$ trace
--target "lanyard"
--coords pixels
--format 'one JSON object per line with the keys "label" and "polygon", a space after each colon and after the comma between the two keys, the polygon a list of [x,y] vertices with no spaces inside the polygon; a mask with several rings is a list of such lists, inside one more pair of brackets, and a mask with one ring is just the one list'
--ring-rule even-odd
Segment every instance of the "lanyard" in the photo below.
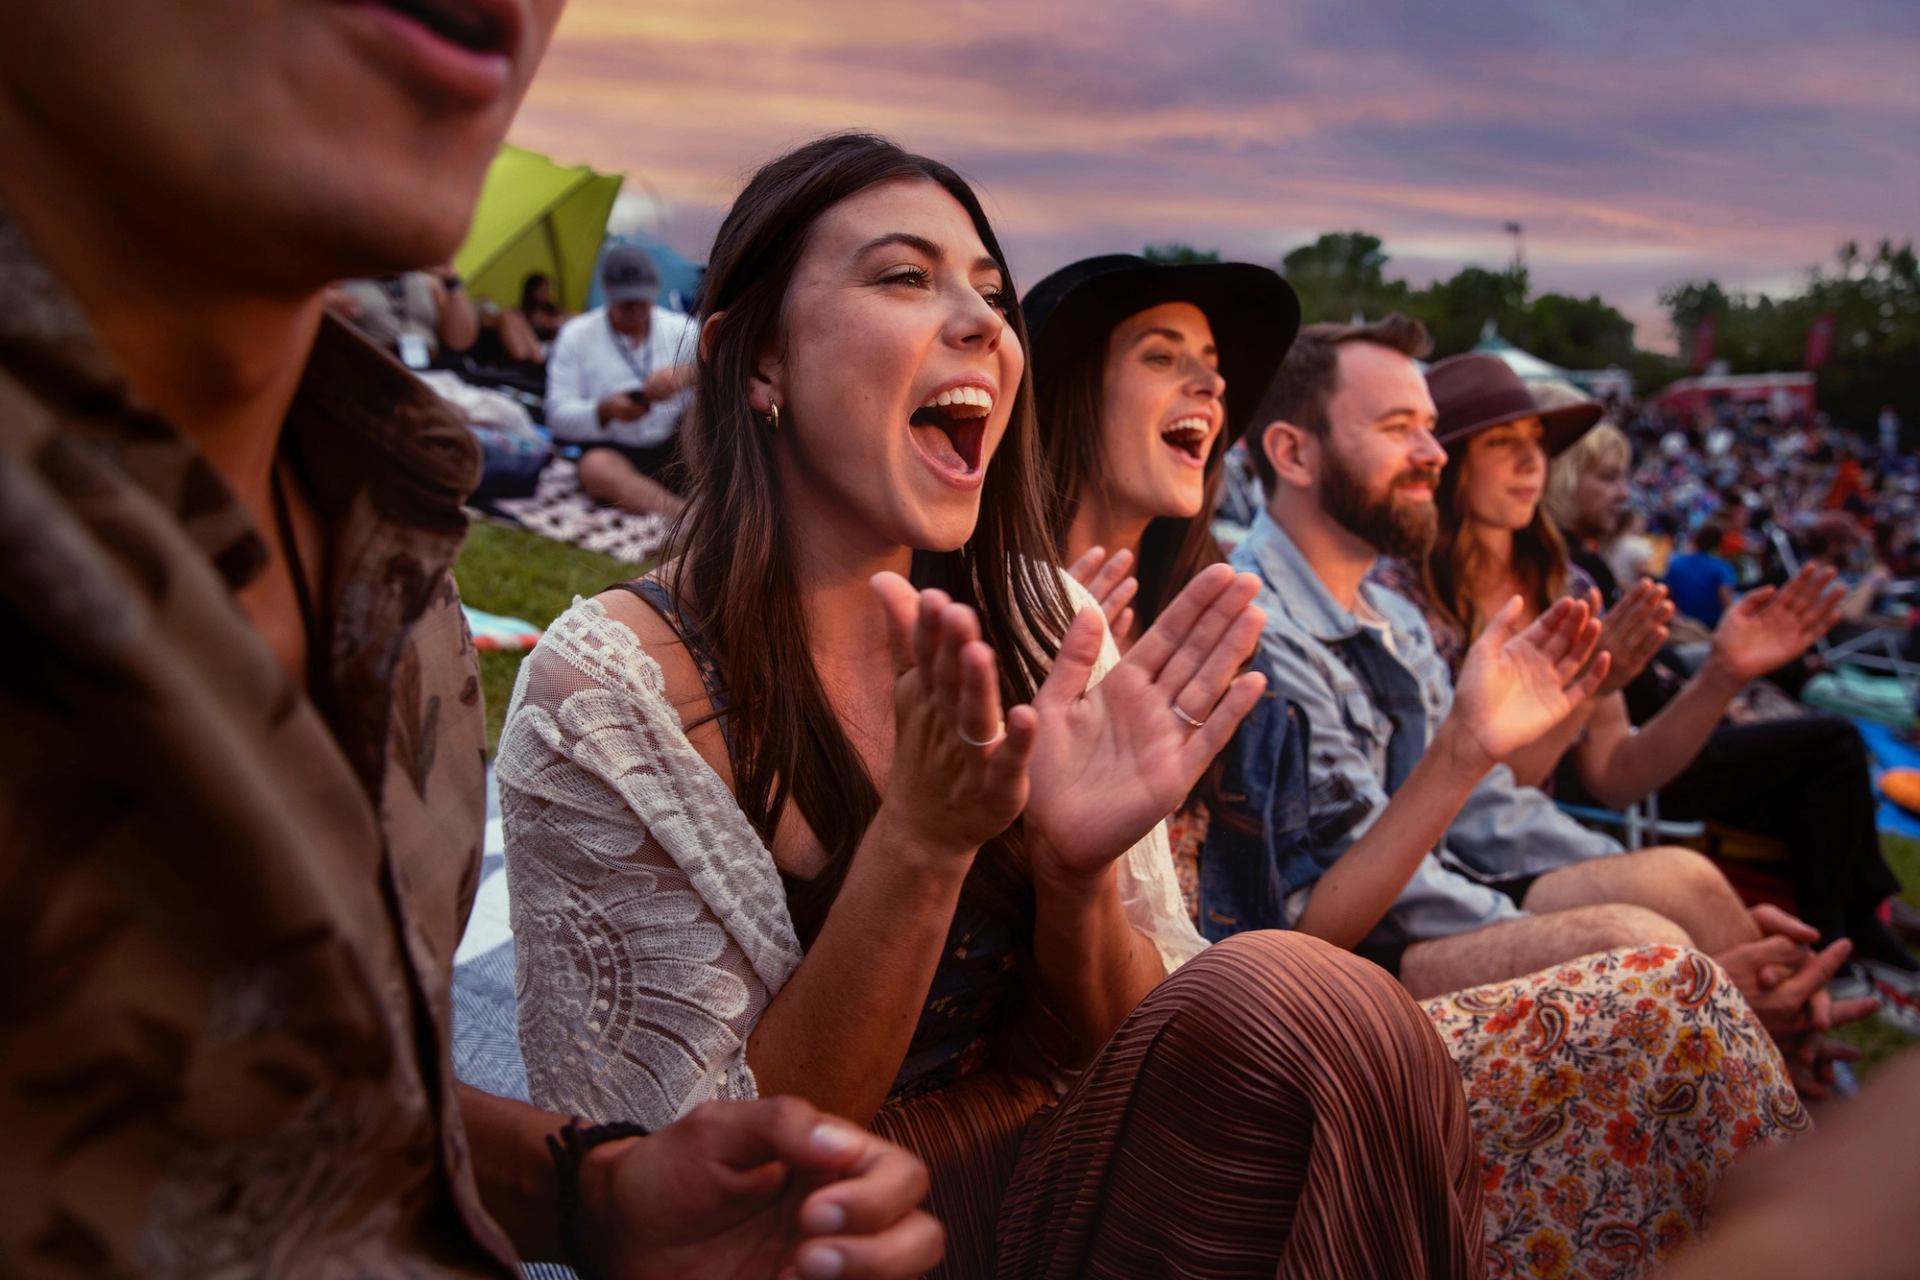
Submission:
{"label": "lanyard", "polygon": [[637,359],[624,337],[613,326],[610,313],[606,318],[609,335],[614,348],[635,376],[640,387],[644,388],[651,371],[651,329],[648,339],[642,342],[642,352],[647,357],[644,361]]}

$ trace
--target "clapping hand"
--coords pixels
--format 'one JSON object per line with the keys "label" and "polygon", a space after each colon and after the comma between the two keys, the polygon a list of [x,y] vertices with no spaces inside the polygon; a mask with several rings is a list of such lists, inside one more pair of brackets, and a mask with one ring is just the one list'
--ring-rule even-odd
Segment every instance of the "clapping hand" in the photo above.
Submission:
{"label": "clapping hand", "polygon": [[1829,566],[1806,564],[1784,587],[1760,587],[1728,607],[1713,634],[1711,660],[1733,680],[1742,685],[1800,656],[1833,626],[1839,615],[1842,592],[1830,591],[1836,571]]}
{"label": "clapping hand", "polygon": [[1094,878],[1178,807],[1258,698],[1266,679],[1258,673],[1239,674],[1258,640],[1265,616],[1251,605],[1259,579],[1216,564],[1195,577],[1104,679],[1088,688],[1103,631],[1096,611],[1087,608],[1076,617],[1063,640],[1048,678],[1032,703],[1040,724],[1030,767],[1031,793],[1025,817],[1035,878],[1071,884]]}
{"label": "clapping hand", "polygon": [[[1594,694],[1599,698],[1621,691],[1643,671],[1667,639],[1675,609],[1664,586],[1643,578],[1627,591],[1601,619],[1601,628],[1595,654],[1610,654],[1610,668]],[[1599,616],[1602,602],[1597,590],[1590,590],[1587,601],[1590,611]]]}
{"label": "clapping hand", "polygon": [[816,1280],[907,1280],[937,1265],[945,1247],[942,1227],[920,1207],[929,1186],[925,1166],[908,1152],[792,1097],[754,1101],[707,1103],[650,1136],[627,1143],[582,1177],[583,1206],[598,1229],[583,1241],[598,1274],[622,1280],[759,1280],[774,1276]]}
{"label": "clapping hand", "polygon": [[1028,803],[1027,767],[1034,749],[1037,718],[1033,707],[1014,707],[1002,719],[995,654],[981,639],[976,613],[937,589],[918,590],[898,574],[883,571],[870,581],[885,613],[896,671],[894,754],[878,821],[892,821],[912,847],[968,854],[1006,829]]}
{"label": "clapping hand", "polygon": [[1461,717],[1460,725],[1492,764],[1503,761],[1560,722],[1596,692],[1610,669],[1610,654],[1593,654],[1601,628],[1585,602],[1562,598],[1523,631],[1514,630],[1523,604],[1516,595],[1494,616],[1467,655],[1456,683],[1453,714]]}
{"label": "clapping hand", "polygon": [[1131,550],[1123,549],[1109,556],[1104,548],[1096,546],[1089,549],[1069,567],[1068,573],[1086,588],[1100,606],[1117,644],[1124,644],[1134,623],[1135,614],[1130,605],[1138,590],[1138,580],[1129,574],[1135,559]]}

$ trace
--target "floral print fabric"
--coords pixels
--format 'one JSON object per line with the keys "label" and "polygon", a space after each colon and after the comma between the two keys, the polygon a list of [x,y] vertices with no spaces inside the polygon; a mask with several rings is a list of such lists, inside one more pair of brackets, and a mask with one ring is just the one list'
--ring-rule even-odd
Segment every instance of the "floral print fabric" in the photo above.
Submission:
{"label": "floral print fabric", "polygon": [[[1438,997],[1422,1004],[1460,1071],[1482,1164],[1488,1274],[1492,1279],[1623,1280],[1645,1274],[1704,1231],[1712,1194],[1734,1161],[1756,1147],[1785,1140],[1807,1130],[1810,1123],[1777,1050],[1738,991],[1716,963],[1691,949],[1654,946],[1590,955],[1535,974]],[[1195,804],[1171,821],[1172,852],[1189,911],[1197,910],[1197,865],[1206,830],[1206,810]]]}
{"label": "floral print fabric", "polygon": [[1594,954],[1543,972],[1430,1000],[1423,1005],[1460,1069],[1483,1164],[1489,1276],[1560,1279],[1640,1276],[1702,1233],[1713,1191],[1732,1162],[1755,1148],[1805,1132],[1810,1122],[1774,1046],[1737,990],[1713,961],[1689,949],[1656,946]]}

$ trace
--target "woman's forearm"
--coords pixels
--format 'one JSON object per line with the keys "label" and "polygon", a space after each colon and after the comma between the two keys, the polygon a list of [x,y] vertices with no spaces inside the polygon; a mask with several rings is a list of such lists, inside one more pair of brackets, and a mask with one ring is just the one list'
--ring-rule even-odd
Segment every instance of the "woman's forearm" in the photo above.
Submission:
{"label": "woman's forearm", "polygon": [[1315,884],[1295,928],[1348,950],[1364,940],[1386,914],[1426,855],[1438,844],[1471,792],[1492,766],[1451,719],[1445,721],[1374,824],[1340,855]]}
{"label": "woman's forearm", "polygon": [[1578,709],[1506,761],[1521,786],[1540,787],[1551,777],[1566,753],[1578,740],[1587,725],[1590,713],[1590,704]]}
{"label": "woman's forearm", "polygon": [[1636,732],[1626,718],[1623,704],[1610,743],[1599,744],[1604,762],[1590,772],[1583,768],[1583,782],[1598,801],[1615,809],[1634,804],[1673,780],[1698,755],[1742,685],[1710,658],[1704,666],[1654,718]]}
{"label": "woman's forearm", "polygon": [[971,857],[913,847],[887,820],[884,808],[858,847],[844,883],[816,939],[749,1035],[747,1057],[762,1095],[797,1094],[823,1110],[865,1125],[881,1105],[904,1059],[949,930]]}
{"label": "woman's forearm", "polygon": [[1033,945],[1037,975],[1052,1007],[1080,1050],[1089,1053],[1100,1046],[1165,975],[1166,969],[1155,944],[1128,921],[1118,890],[1117,866],[1111,864],[1094,877],[1057,883],[1036,877],[1036,918]]}

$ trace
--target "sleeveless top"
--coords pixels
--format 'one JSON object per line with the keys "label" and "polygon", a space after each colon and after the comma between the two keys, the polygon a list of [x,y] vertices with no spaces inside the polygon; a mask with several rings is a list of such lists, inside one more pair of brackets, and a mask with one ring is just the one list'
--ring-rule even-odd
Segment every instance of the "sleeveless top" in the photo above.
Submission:
{"label": "sleeveless top", "polygon": [[[1021,947],[1009,921],[963,899],[957,908],[903,1063],[889,1089],[889,1099],[919,1095],[955,1082],[990,1062],[993,1035],[1018,992]],[[663,584],[652,578],[614,584],[644,600],[675,630],[695,664],[724,741],[732,748],[724,680],[703,637]],[[781,872],[790,896],[797,878]]]}

